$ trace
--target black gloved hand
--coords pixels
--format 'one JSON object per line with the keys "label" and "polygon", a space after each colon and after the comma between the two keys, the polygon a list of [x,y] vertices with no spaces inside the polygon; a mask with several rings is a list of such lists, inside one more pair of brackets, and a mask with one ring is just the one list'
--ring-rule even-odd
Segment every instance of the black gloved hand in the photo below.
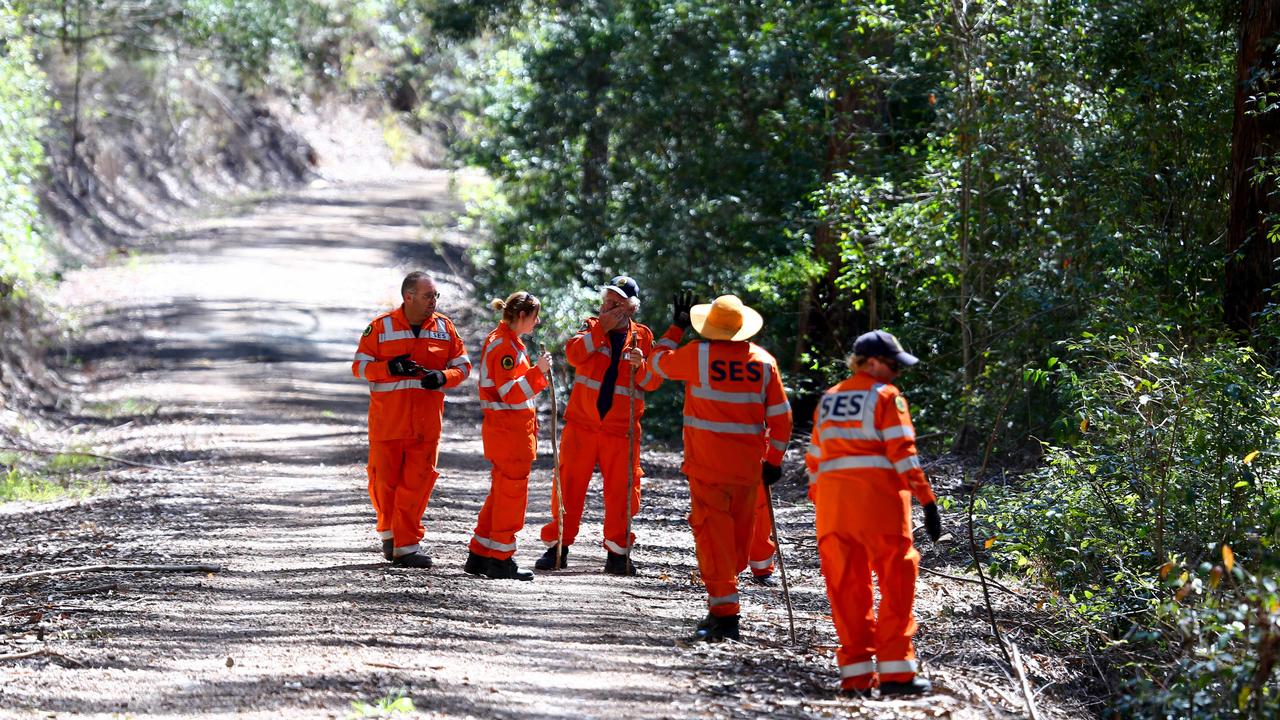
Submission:
{"label": "black gloved hand", "polygon": [[942,527],[939,512],[936,503],[930,503],[923,506],[926,531],[932,542],[937,542],[942,534]]}
{"label": "black gloved hand", "polygon": [[388,362],[388,370],[391,375],[403,377],[421,377],[427,370],[410,359],[410,355],[407,353],[395,357]]}
{"label": "black gloved hand", "polygon": [[683,291],[675,294],[673,298],[673,315],[672,324],[684,330],[688,330],[690,326],[690,310],[695,301],[693,293],[688,291]]}
{"label": "black gloved hand", "polygon": [[762,462],[762,480],[765,487],[769,487],[778,482],[782,476],[782,469],[780,465],[774,465],[767,462]]}
{"label": "black gloved hand", "polygon": [[438,370],[426,370],[420,382],[422,388],[429,390],[439,389],[445,385],[446,378],[443,372]]}

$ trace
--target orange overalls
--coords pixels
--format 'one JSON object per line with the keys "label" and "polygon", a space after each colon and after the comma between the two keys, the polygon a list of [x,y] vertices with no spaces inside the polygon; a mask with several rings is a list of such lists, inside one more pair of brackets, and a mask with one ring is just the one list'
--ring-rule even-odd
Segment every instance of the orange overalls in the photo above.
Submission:
{"label": "orange overalls", "polygon": [[[597,464],[602,474],[605,516],[603,544],[608,551],[622,555],[635,537],[627,538],[627,524],[628,401],[633,404],[633,443],[630,454],[634,462],[631,490],[631,515],[638,513],[640,501],[640,420],[645,410],[644,393],[656,389],[662,380],[649,369],[647,359],[634,373],[630,362],[619,358],[612,402],[602,419],[599,410],[600,391],[613,357],[610,335],[601,328],[596,318],[588,318],[583,327],[565,346],[566,360],[577,371],[565,416],[565,425],[560,446],[560,486],[564,497],[563,540],[565,547],[573,543],[579,530],[589,483]],[[648,357],[653,347],[652,330],[633,321],[617,351],[635,347]],[[542,527],[540,537],[549,548],[557,543],[557,499],[553,487],[551,500],[552,520]]]}
{"label": "orange overalls", "polygon": [[485,457],[492,463],[491,487],[480,511],[469,549],[476,554],[502,560],[510,558],[516,551],[516,535],[523,527],[527,501],[528,479],[536,451],[538,426],[533,398],[548,385],[543,372],[530,363],[523,343],[504,321],[486,337],[479,372],[479,398],[483,409],[482,438]]}
{"label": "orange overalls", "polygon": [[673,325],[658,343],[650,365],[660,377],[686,382],[684,409],[684,462],[681,469],[689,479],[692,500],[689,521],[694,534],[700,573],[707,589],[709,612],[719,617],[740,614],[736,576],[747,566],[762,478],[762,461],[780,465],[792,427],[791,412],[773,356],[750,341],[696,341],[674,350],[683,332]]}
{"label": "orange overalls", "polygon": [[766,491],[762,490],[758,494],[755,518],[748,558],[748,564],[753,575],[757,577],[763,577],[771,575],[774,571],[775,555],[776,548],[773,542],[772,535],[773,530],[768,505],[768,497]]}
{"label": "orange overalls", "polygon": [[416,337],[401,308],[380,315],[365,329],[352,364],[353,376],[370,381],[368,491],[377,516],[376,532],[381,540],[393,539],[395,557],[416,552],[425,533],[421,521],[438,475],[436,467],[444,403],[443,389],[423,390],[418,379],[390,375],[387,362],[403,353],[426,369],[444,371],[446,388],[456,386],[469,376],[472,365],[451,319],[435,312],[425,320]]}
{"label": "orange overalls", "polygon": [[[860,372],[827,390],[815,412],[814,429],[806,460],[810,478],[810,496],[815,501],[818,547],[835,626],[841,643],[837,656],[843,688],[865,690],[875,685],[877,672],[881,682],[909,682],[917,672],[912,639],[917,629],[912,610],[920,557],[912,542],[910,503],[912,494],[923,505],[936,500],[918,459],[908,405],[895,386],[879,382],[867,373]],[[878,613],[873,607],[872,571],[878,578],[881,598]]]}

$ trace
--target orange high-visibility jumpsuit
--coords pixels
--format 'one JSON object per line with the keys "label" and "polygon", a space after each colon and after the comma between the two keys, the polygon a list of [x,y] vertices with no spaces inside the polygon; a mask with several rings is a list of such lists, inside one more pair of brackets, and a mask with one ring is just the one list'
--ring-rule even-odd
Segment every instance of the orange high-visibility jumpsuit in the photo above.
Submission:
{"label": "orange high-visibility jumpsuit", "polygon": [[469,376],[472,365],[452,321],[438,312],[425,319],[416,337],[401,307],[379,316],[365,329],[352,364],[353,376],[369,381],[371,395],[368,416],[370,448],[368,467],[368,491],[377,516],[376,532],[381,540],[393,539],[395,557],[416,552],[425,533],[421,521],[438,475],[436,468],[444,402],[443,389],[425,390],[417,378],[391,376],[387,362],[403,353],[426,369],[443,371],[446,379],[445,388],[456,386]]}
{"label": "orange high-visibility jumpsuit", "polygon": [[[867,373],[860,372],[827,390],[815,411],[814,429],[806,460],[814,502],[820,558],[840,647],[837,656],[843,688],[865,690],[875,685],[877,673],[881,682],[910,682],[917,670],[912,640],[917,628],[912,611],[920,557],[912,542],[910,503],[912,494],[923,505],[936,500],[919,462],[907,403],[894,385],[879,382]],[[881,598],[878,613],[873,607],[872,571],[878,577]]]}
{"label": "orange high-visibility jumpsuit", "polygon": [[482,439],[485,457],[492,463],[491,487],[479,514],[469,549],[476,554],[502,560],[510,558],[516,551],[516,535],[523,527],[527,501],[528,480],[537,445],[537,424],[534,397],[548,385],[542,371],[529,362],[523,342],[503,321],[485,340],[479,373],[479,396],[483,410]]}
{"label": "orange high-visibility jumpsuit", "polygon": [[696,341],[674,350],[683,333],[679,327],[671,326],[658,343],[650,365],[662,378],[686,382],[683,422],[684,458],[682,469],[689,479],[691,494],[690,524],[694,534],[700,573],[707,589],[709,613],[720,617],[740,614],[736,577],[747,565],[757,506],[757,496],[762,490],[762,461],[780,465],[792,427],[791,412],[773,356],[750,341]]}
{"label": "orange high-visibility jumpsuit", "polygon": [[[638,512],[640,504],[640,421],[645,409],[644,393],[656,389],[662,380],[649,369],[647,359],[635,370],[625,359],[619,359],[612,403],[602,419],[598,407],[599,394],[613,356],[610,338],[595,318],[588,318],[583,327],[565,346],[566,360],[577,370],[565,417],[565,424],[560,446],[560,487],[564,497],[563,541],[566,546],[573,544],[579,529],[588,486],[597,464],[602,474],[605,516],[603,544],[609,552],[624,554],[635,535],[628,539],[626,510],[628,479],[628,454],[633,458],[631,490],[631,516]],[[636,348],[648,358],[653,346],[653,332],[644,325],[632,322],[619,349]],[[557,499],[553,487],[551,502],[552,520],[542,527],[540,537],[549,548],[557,543]],[[627,448],[629,400],[633,404],[632,449]]]}

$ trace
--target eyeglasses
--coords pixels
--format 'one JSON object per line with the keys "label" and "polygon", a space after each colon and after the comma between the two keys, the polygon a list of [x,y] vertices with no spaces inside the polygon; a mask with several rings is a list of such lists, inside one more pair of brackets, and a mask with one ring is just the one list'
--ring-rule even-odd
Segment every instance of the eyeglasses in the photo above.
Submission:
{"label": "eyeglasses", "polygon": [[896,358],[880,357],[880,361],[893,372],[898,372],[901,368],[901,364]]}
{"label": "eyeglasses", "polygon": [[440,293],[437,291],[435,292],[425,292],[417,293],[417,295],[427,298],[433,299],[437,299],[440,297]]}

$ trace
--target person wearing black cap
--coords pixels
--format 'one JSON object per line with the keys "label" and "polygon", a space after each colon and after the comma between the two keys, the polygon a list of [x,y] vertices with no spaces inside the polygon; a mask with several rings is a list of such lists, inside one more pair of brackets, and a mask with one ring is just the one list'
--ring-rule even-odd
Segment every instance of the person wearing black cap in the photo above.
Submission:
{"label": "person wearing black cap", "polygon": [[[913,495],[924,507],[926,533],[936,542],[942,530],[933,490],[920,464],[915,445],[915,435],[906,400],[892,383],[903,368],[917,364],[918,358],[906,352],[892,334],[879,330],[858,336],[847,364],[854,375],[827,390],[816,407],[811,442],[805,459],[810,479],[810,496],[815,503],[819,556],[840,646],[837,652],[842,691],[865,696],[878,684],[881,694],[921,694],[931,690],[931,682],[918,676],[912,639],[917,629],[912,609],[920,557],[913,544],[910,503]],[[878,610],[873,607],[872,572],[878,580],[881,598]]]}
{"label": "person wearing black cap", "polygon": [[647,359],[653,347],[653,331],[633,319],[641,304],[638,284],[630,277],[618,276],[603,287],[599,316],[587,318],[578,333],[565,344],[566,359],[577,371],[566,412],[560,448],[560,488],[563,499],[563,527],[558,527],[558,498],[553,487],[551,502],[552,520],[541,529],[541,537],[548,550],[535,564],[536,570],[549,571],[566,566],[568,547],[576,540],[588,486],[597,465],[602,475],[605,517],[603,544],[608,554],[603,572],[618,575],[633,575],[637,572],[629,554],[635,536],[629,532],[628,504],[633,517],[639,510],[641,473],[639,463],[640,421],[644,413],[644,393],[656,389],[662,380],[650,370]]}

